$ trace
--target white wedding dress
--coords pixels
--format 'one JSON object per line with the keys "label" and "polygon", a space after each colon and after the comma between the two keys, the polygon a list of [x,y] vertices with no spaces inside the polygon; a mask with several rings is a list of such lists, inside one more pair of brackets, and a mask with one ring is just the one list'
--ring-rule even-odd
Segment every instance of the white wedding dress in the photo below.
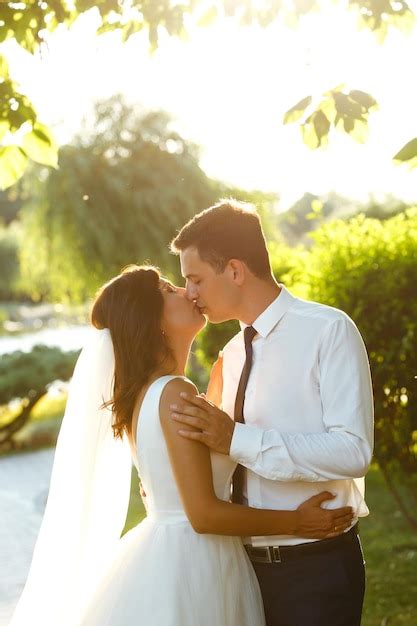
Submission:
{"label": "white wedding dress", "polygon": [[[240,538],[210,534],[199,534],[194,531],[184,511],[172,470],[159,417],[159,402],[164,386],[176,376],[163,376],[153,382],[145,394],[139,414],[136,438],[137,459],[133,459],[146,494],[147,518],[120,538],[114,558],[95,589],[78,626],[264,626],[265,622],[262,600],[256,576]],[[225,500],[229,499],[231,478],[236,464],[226,455],[211,453],[214,487],[217,497]]]}

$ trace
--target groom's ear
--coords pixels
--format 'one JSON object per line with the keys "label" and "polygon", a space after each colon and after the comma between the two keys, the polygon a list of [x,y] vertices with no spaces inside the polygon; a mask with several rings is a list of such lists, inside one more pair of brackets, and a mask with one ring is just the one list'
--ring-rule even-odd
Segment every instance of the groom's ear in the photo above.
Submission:
{"label": "groom's ear", "polygon": [[245,278],[246,270],[246,266],[241,260],[237,259],[230,259],[228,265],[229,272],[232,279],[235,284],[239,285],[239,286],[243,284]]}

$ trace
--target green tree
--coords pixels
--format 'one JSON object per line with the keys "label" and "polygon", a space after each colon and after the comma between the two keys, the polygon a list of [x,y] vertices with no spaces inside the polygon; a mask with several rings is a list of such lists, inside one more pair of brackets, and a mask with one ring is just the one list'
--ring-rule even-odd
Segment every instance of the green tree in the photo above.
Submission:
{"label": "green tree", "polygon": [[335,208],[332,202],[328,200],[324,201],[315,195],[310,193],[306,193],[298,200],[286,211],[277,216],[280,232],[291,245],[295,244],[302,240],[307,244],[308,242],[305,236],[307,233],[318,227],[319,223],[330,217],[333,213]]}
{"label": "green tree", "polygon": [[[33,2],[3,2],[0,7],[0,43],[12,39],[33,55],[47,40],[47,34],[56,30],[58,26],[70,27],[79,15],[91,10],[99,11],[100,21],[97,33],[119,30],[123,42],[142,29],[147,30],[152,50],[158,45],[158,35],[162,28],[171,36],[183,36],[186,31],[186,18],[191,18],[202,27],[215,20],[233,16],[241,25],[258,24],[265,27],[280,16],[294,25],[301,16],[318,9],[326,10],[326,4],[317,0],[294,1],[285,3],[269,0],[253,3],[246,0],[228,0],[208,3],[201,0],[180,4],[167,0],[132,0],[128,2],[117,0],[76,0],[72,3],[66,0],[37,0]],[[0,148],[0,188],[7,188],[22,175],[30,160],[57,167],[57,147],[48,128],[38,120],[36,110],[26,95],[20,92],[19,87],[10,73],[4,53],[0,58],[0,142],[7,140]],[[286,113],[285,122],[298,121],[304,116],[301,126],[306,144],[316,148],[326,140],[331,126],[339,127],[359,140],[363,139],[369,113],[377,104],[370,94],[357,90],[346,90],[343,84],[324,93],[316,104],[310,94]],[[390,28],[411,29],[416,18],[405,0],[349,0],[348,7],[358,12],[358,27],[370,28],[382,42]],[[413,139],[397,153],[396,158],[413,163],[417,160],[417,139]],[[18,142],[16,133],[26,127],[23,141]]]}
{"label": "green tree", "polygon": [[63,352],[59,349],[40,345],[33,348],[31,352],[27,353],[19,351],[3,355],[0,364],[0,405],[4,406],[16,399],[22,400],[21,410],[12,420],[0,425],[0,448],[5,449],[14,448],[14,436],[29,420],[33,408],[46,393],[50,384],[56,380],[68,381],[73,371],[78,352]]}
{"label": "green tree", "polygon": [[197,212],[213,203],[218,197],[216,184],[205,175],[198,165],[198,151],[195,145],[187,142],[171,129],[169,117],[164,112],[145,113],[125,104],[119,96],[97,104],[92,129],[87,129],[70,145],[60,149],[59,169],[50,171],[45,181],[40,171],[27,181],[33,192],[32,200],[22,208],[22,218],[25,234],[25,245],[22,249],[22,271],[26,281],[33,285],[33,295],[81,301],[92,295],[99,285],[117,273],[128,263],[150,261],[160,266],[165,272],[178,277],[178,260],[170,254],[168,245],[178,229]]}
{"label": "green tree", "polygon": [[338,220],[324,225],[313,233],[314,244],[304,260],[304,279],[308,287],[308,296],[312,299],[340,308],[349,314],[357,324],[367,346],[373,379],[375,406],[375,457],[400,507],[410,524],[417,530],[417,277],[417,209],[409,209],[383,222],[360,215],[348,221]]}

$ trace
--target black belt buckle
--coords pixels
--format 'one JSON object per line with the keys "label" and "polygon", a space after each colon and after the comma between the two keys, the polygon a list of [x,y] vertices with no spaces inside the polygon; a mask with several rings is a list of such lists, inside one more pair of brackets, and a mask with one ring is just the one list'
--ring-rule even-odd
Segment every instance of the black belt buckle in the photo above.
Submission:
{"label": "black belt buckle", "polygon": [[272,561],[276,563],[280,563],[282,562],[281,557],[280,550],[279,546],[272,546],[273,557]]}
{"label": "black belt buckle", "polygon": [[279,546],[274,546],[256,547],[247,545],[245,547],[248,554],[250,558],[253,562],[262,563],[281,563],[282,561],[280,550]]}

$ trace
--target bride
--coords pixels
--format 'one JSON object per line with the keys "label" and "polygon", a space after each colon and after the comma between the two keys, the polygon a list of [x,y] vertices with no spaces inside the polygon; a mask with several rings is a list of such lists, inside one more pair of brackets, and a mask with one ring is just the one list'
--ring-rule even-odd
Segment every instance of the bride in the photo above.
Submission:
{"label": "bride", "polygon": [[[332,537],[349,527],[353,513],[350,507],[328,510],[319,505],[334,496],[326,491],[307,500],[295,511],[263,510],[230,503],[230,484],[236,465],[228,456],[210,452],[206,446],[178,435],[181,426],[171,418],[170,405],[178,401],[180,392],[199,393],[184,373],[192,342],[207,320],[185,296],[185,290],[174,286],[153,267],[132,265],[100,288],[91,310],[92,333],[90,342],[83,348],[74,370],[65,413],[56,448],[49,494],[27,581],[9,626],[238,626],[264,626],[264,614],[258,582],[242,543],[242,536],[289,534],[307,538]],[[136,467],[146,496],[147,518],[120,538],[124,526],[129,499],[132,460]]]}

